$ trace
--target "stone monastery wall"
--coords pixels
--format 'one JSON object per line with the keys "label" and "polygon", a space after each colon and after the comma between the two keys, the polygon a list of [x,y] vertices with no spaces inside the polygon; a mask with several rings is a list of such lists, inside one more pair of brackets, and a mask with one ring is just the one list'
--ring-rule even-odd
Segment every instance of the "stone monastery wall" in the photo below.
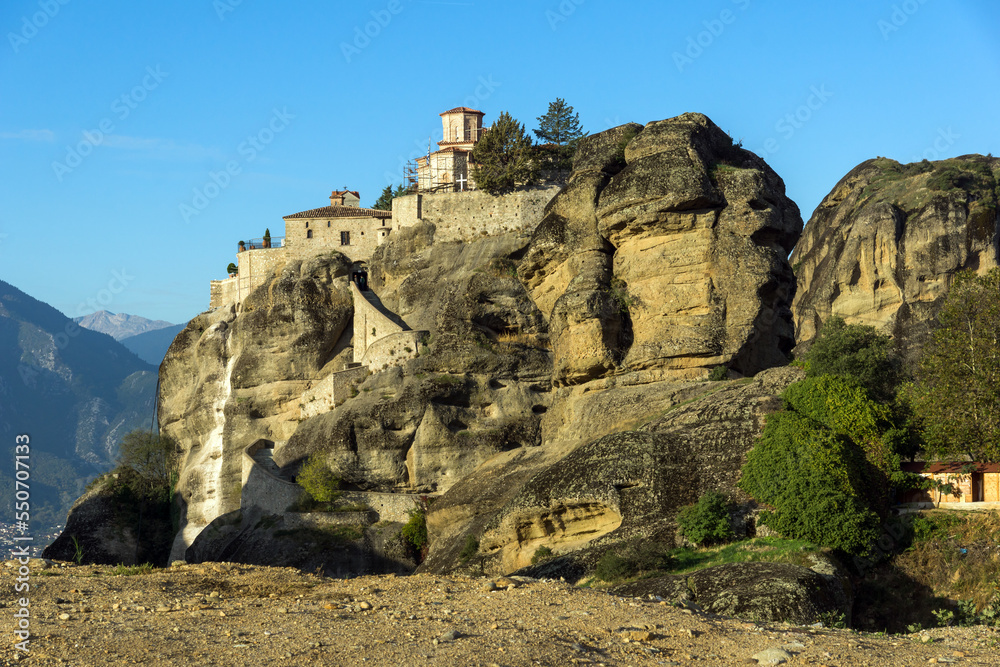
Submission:
{"label": "stone monastery wall", "polygon": [[210,287],[210,308],[241,303],[251,292],[262,284],[270,271],[275,267],[283,263],[286,259],[286,248],[270,248],[247,250],[237,253],[237,260],[239,271],[238,277],[221,280],[212,280]]}
{"label": "stone monastery wall", "polygon": [[530,233],[541,221],[545,207],[560,190],[562,186],[546,186],[499,196],[493,196],[481,191],[406,195],[393,200],[392,223],[395,230],[422,222],[433,223],[436,227],[434,241],[470,241],[481,236],[495,235],[512,232]]}

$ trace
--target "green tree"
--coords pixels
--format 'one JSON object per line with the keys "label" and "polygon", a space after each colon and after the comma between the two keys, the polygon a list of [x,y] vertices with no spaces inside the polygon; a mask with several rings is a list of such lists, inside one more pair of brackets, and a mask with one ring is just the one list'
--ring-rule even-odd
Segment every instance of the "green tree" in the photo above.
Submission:
{"label": "green tree", "polygon": [[978,461],[1000,461],[1000,269],[995,269],[980,277],[970,270],[957,274],[937,320],[938,327],[922,351],[915,382],[908,393],[921,424],[927,449],[943,457],[966,455]]}
{"label": "green tree", "polygon": [[547,113],[538,117],[539,127],[533,131],[535,136],[542,141],[560,146],[572,145],[586,134],[580,125],[579,114],[574,112],[573,107],[566,104],[562,98],[558,98],[549,104]]}
{"label": "green tree", "polygon": [[391,184],[385,187],[382,191],[372,207],[373,209],[390,211],[392,208],[392,199],[408,194],[408,190],[401,184],[393,188]]}
{"label": "green tree", "polygon": [[537,147],[536,153],[542,162],[556,169],[568,170],[572,168],[572,160],[578,140],[587,135],[580,125],[579,114],[575,113],[572,106],[566,104],[562,98],[558,98],[550,103],[546,114],[538,117],[539,126],[533,133],[544,144]]}
{"label": "green tree", "polygon": [[125,435],[120,445],[118,460],[119,467],[128,469],[135,474],[132,482],[140,493],[149,494],[162,489],[170,489],[172,475],[176,470],[178,458],[176,443],[170,438],[142,430],[134,430]]}
{"label": "green tree", "polygon": [[785,536],[809,541],[857,555],[865,555],[879,535],[879,515],[870,507],[863,491],[866,485],[865,460],[862,451],[847,437],[837,433],[805,415],[790,410],[770,415],[762,434],[750,452],[738,485],[757,500],[774,508],[761,514],[762,521]]}
{"label": "green tree", "polygon": [[471,155],[473,164],[471,175],[478,188],[494,195],[512,191],[519,186],[531,186],[538,178],[539,168],[532,151],[532,142],[525,132],[523,125],[514,119],[506,112],[502,112],[494,123],[476,144]]}
{"label": "green tree", "polygon": [[868,390],[877,401],[891,401],[903,377],[901,359],[891,338],[871,326],[856,324],[849,325],[838,315],[825,322],[804,358],[807,363],[807,376],[812,377],[829,374],[854,379]]}

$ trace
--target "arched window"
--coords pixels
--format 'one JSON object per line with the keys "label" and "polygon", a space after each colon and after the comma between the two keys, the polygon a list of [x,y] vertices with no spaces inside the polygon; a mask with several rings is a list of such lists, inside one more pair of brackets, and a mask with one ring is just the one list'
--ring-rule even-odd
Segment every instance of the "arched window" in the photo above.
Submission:
{"label": "arched window", "polygon": [[306,238],[309,239],[313,238],[313,231],[311,230],[307,230],[307,233]]}

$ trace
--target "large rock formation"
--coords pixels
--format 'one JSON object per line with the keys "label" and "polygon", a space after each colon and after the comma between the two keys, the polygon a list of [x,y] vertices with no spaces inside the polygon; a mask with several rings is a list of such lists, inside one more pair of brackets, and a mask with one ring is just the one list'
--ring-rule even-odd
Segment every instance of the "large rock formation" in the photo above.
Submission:
{"label": "large rock formation", "polygon": [[864,162],[847,174],[823,200],[810,219],[792,258],[799,284],[793,306],[799,344],[812,340],[822,323],[835,314],[848,322],[874,325],[893,335],[911,353],[926,335],[957,272],[966,268],[984,272],[998,265],[998,235],[1000,231],[1000,159],[973,155],[946,160],[903,165],[883,157]]}
{"label": "large rock formation", "polygon": [[841,569],[832,561],[825,559],[812,568],[783,563],[756,562],[720,565],[686,575],[673,575],[636,581],[612,588],[613,593],[638,597],[655,596],[680,604],[694,604],[711,613],[763,621],[783,622],[806,625],[839,618],[850,625],[853,601],[846,575],[841,571],[837,574],[826,574],[822,572]]}
{"label": "large rock formation", "polygon": [[175,439],[183,449],[178,490],[182,503],[182,530],[175,543],[172,558],[181,558],[199,531],[217,517],[240,507],[243,449],[259,438],[286,441],[297,428],[300,415],[299,399],[308,386],[341,367],[349,357],[350,322],[353,310],[348,284],[349,260],[338,252],[303,260],[293,260],[278,268],[244,303],[239,316],[231,309],[219,309],[198,315],[175,339],[161,367],[159,414],[161,432]]}
{"label": "large rock formation", "polygon": [[556,362],[554,384],[573,385],[609,375],[620,369],[647,371],[650,378],[704,378],[712,367],[723,364],[744,376],[783,362],[794,344],[790,307],[795,285],[786,259],[803,226],[797,206],[785,196],[782,180],[757,156],[733,144],[732,139],[702,114],[688,114],[644,126],[626,125],[582,140],[568,186],[551,203],[518,270],[536,303],[548,317]]}
{"label": "large rock formation", "polygon": [[[687,384],[685,393],[675,393],[663,413],[648,417],[631,430],[618,430],[584,443],[563,456],[523,453],[496,459],[467,477],[434,504],[427,521],[438,542],[423,568],[440,573],[461,566],[459,552],[468,534],[480,541],[480,557],[469,568],[506,573],[529,565],[536,550],[544,546],[559,556],[558,575],[574,581],[585,575],[604,551],[632,542],[652,540],[672,546],[675,540],[677,510],[710,490],[721,490],[742,503],[750,500],[736,485],[746,456],[763,426],[764,416],[782,408],[778,393],[805,374],[799,368],[785,367],[761,372],[753,380]],[[600,432],[600,419],[581,423],[581,432]],[[655,383],[646,389],[651,398],[666,390],[665,383]]]}
{"label": "large rock formation", "polygon": [[[786,363],[793,341],[789,307],[795,283],[785,257],[801,230],[801,219],[778,178],[761,159],[737,146],[704,115],[687,114],[645,126],[627,125],[582,140],[570,184],[553,200],[533,237],[510,233],[462,243],[435,241],[435,226],[426,224],[395,231],[368,262],[369,283],[383,305],[412,329],[430,332],[410,357],[354,378],[324,410],[304,409],[312,391],[350,360],[353,307],[347,281],[350,264],[337,253],[285,263],[236,310],[216,310],[195,318],[173,343],[161,371],[161,428],[185,448],[179,490],[184,502],[184,530],[175,542],[173,558],[264,557],[266,540],[254,533],[258,524],[275,536],[297,523],[286,516],[258,516],[255,489],[241,488],[244,448],[261,438],[273,442],[273,461],[287,477],[306,456],[320,455],[353,493],[384,492],[437,495],[428,519],[432,541],[425,569],[442,571],[460,566],[461,546],[470,532],[483,541],[481,567],[500,572],[523,566],[540,543],[563,551],[601,549],[649,534],[672,540],[674,509],[711,487],[733,489],[740,463],[787,373],[723,384],[701,382],[714,366],[725,365],[736,378]],[[714,402],[698,402],[662,417],[677,405],[715,392]]]}

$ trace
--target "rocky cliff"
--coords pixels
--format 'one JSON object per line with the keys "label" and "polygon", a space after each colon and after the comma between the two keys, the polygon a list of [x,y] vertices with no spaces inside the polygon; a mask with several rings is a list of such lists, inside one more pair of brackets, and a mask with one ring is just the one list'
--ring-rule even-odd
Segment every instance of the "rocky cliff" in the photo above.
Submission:
{"label": "rocky cliff", "polygon": [[[273,463],[287,475],[308,455],[321,455],[354,493],[383,491],[436,496],[428,518],[432,547],[423,568],[441,571],[459,567],[461,545],[470,533],[483,544],[479,567],[501,572],[522,566],[540,543],[564,552],[651,535],[672,539],[674,509],[709,488],[733,488],[736,470],[787,374],[726,383],[703,382],[713,368],[724,365],[734,379],[784,364],[793,345],[790,304],[796,285],[786,257],[801,231],[801,220],[780,179],[760,158],[739,147],[704,115],[686,114],[663,122],[623,126],[582,140],[570,182],[551,202],[533,235],[504,234],[463,243],[435,241],[435,226],[424,224],[395,232],[367,263],[370,284],[382,305],[412,329],[430,332],[406,358],[355,376],[325,410],[304,409],[320,386],[351,359],[352,305],[347,279],[351,264],[337,252],[280,265],[239,309],[216,310],[199,316],[176,338],[161,369],[160,427],[185,448],[180,483],[184,529],[175,541],[173,558],[242,553],[219,536],[238,533],[246,544],[257,543],[235,511],[253,500],[254,489],[241,488],[242,449],[261,439],[273,442]],[[235,526],[189,548],[207,525],[225,514]],[[726,404],[698,401],[661,418],[678,405],[711,394]]]}
{"label": "rocky cliff", "polygon": [[1000,231],[1000,159],[973,154],[947,160],[903,165],[885,158],[870,159],[849,172],[823,200],[808,222],[792,258],[799,285],[793,306],[798,343],[810,342],[823,321],[837,314],[849,322],[879,326],[912,352],[924,338],[945,297],[955,273],[966,268],[983,272],[998,265],[998,235]]}

